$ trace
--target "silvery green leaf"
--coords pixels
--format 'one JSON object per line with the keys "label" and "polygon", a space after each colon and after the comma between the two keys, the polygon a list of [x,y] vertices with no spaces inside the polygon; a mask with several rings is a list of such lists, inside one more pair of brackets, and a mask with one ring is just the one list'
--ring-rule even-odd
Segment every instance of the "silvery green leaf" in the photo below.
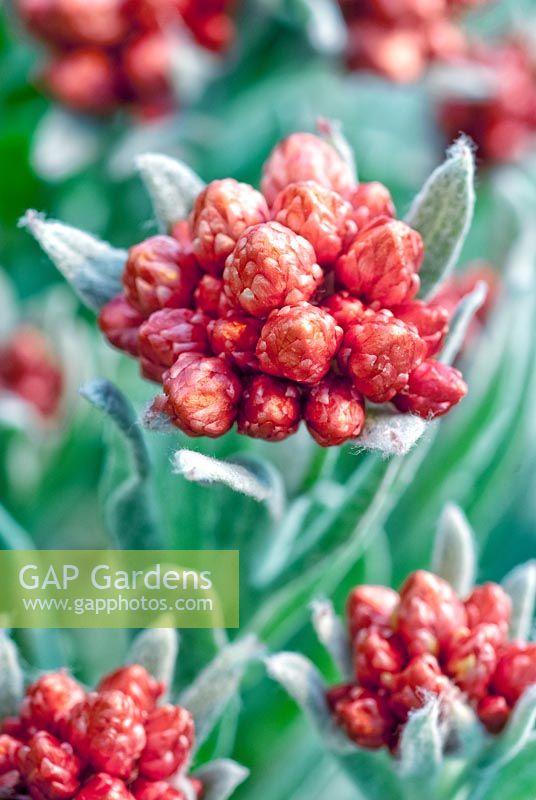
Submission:
{"label": "silvery green leaf", "polygon": [[174,471],[190,481],[208,485],[218,483],[228,486],[234,491],[245,495],[259,502],[266,503],[273,516],[280,517],[281,509],[281,492],[280,487],[261,478],[249,467],[229,461],[223,461],[189,450],[183,449],[175,453],[172,460]]}
{"label": "silvery green leaf", "polygon": [[201,47],[190,33],[186,26],[176,26],[178,27],[165,33],[169,41],[169,47],[171,54],[171,68],[170,72],[171,82],[177,98],[181,101],[182,106],[190,104],[199,98],[209,82],[217,73],[219,65],[218,58],[205,47]]}
{"label": "silvery green leaf", "polygon": [[440,700],[436,697],[430,697],[423,707],[411,713],[407,722],[403,728],[400,743],[400,759],[399,770],[402,778],[416,788],[420,787],[424,791],[430,790],[438,776],[442,761],[443,738],[441,733],[439,717],[440,713]]}
{"label": "silvery green leaf", "polygon": [[18,305],[15,288],[8,275],[0,268],[0,340],[7,337],[16,324]]}
{"label": "silvery green leaf", "polygon": [[33,140],[32,164],[39,175],[47,180],[56,181],[64,179],[81,170],[98,156],[102,133],[101,127],[87,116],[79,116],[55,106],[47,111],[38,125]]}
{"label": "silvery green leaf", "polygon": [[146,668],[149,673],[156,679],[164,683],[167,689],[172,686],[179,647],[179,636],[177,630],[170,628],[163,628],[159,629],[147,629],[138,634],[132,643],[128,656],[128,663],[138,664]]}
{"label": "silvery green leaf", "polygon": [[420,233],[424,239],[425,255],[424,262],[420,270],[422,296],[427,299],[455,266],[472,220],[475,201],[474,181],[475,167],[473,150],[468,139],[462,135],[449,149],[446,161],[434,171],[414,201],[406,218],[406,222]]}
{"label": "silvery green leaf", "polygon": [[385,456],[399,456],[408,454],[423,435],[430,424],[426,422],[421,418],[413,415],[396,413],[388,408],[368,408],[365,426],[359,438],[355,440],[355,445],[360,449],[376,451]]}
{"label": "silvery green leaf", "polygon": [[0,631],[0,719],[18,714],[24,691],[23,690],[24,679],[18,656],[17,648],[5,632]]}
{"label": "silvery green leaf", "polygon": [[125,251],[116,249],[104,242],[82,231],[53,220],[47,220],[35,211],[28,211],[20,223],[28,229],[59,270],[71,284],[81,299],[91,310],[98,312],[113,297],[122,291],[121,279],[127,255]]}
{"label": "silvery green leaf", "polygon": [[257,456],[250,455],[246,453],[240,453],[232,456],[228,459],[229,463],[245,468],[252,474],[268,489],[269,493],[267,500],[265,501],[273,521],[279,523],[282,517],[286,507],[286,493],[285,484],[282,476],[278,469],[268,460]]}
{"label": "silvery green leaf", "polygon": [[449,711],[449,744],[454,745],[455,752],[464,758],[468,759],[477,755],[481,750],[483,746],[485,738],[485,730],[473,709],[461,698],[456,696],[450,700]]}
{"label": "silvery green leaf", "polygon": [[150,485],[151,465],[143,437],[137,423],[135,412],[127,398],[110,382],[104,379],[96,379],[82,386],[80,391],[81,395],[110,418],[124,439],[129,451],[132,463],[132,473],[119,485],[108,499],[106,507],[108,525],[120,544],[127,549],[159,549],[162,543],[156,511]]}
{"label": "silvery green leaf", "polygon": [[461,349],[464,342],[470,325],[476,314],[485,302],[488,291],[488,287],[484,281],[480,281],[472,291],[461,299],[457,306],[449,325],[449,331],[442,350],[439,356],[439,360],[447,364],[452,364],[455,360]]}
{"label": "silvery green leaf", "polygon": [[533,627],[536,598],[536,560],[532,560],[524,564],[516,567],[503,579],[502,586],[512,599],[512,614],[510,626],[510,639],[528,640]]}
{"label": "silvery green leaf", "polygon": [[460,596],[464,596],[468,594],[474,584],[477,562],[475,537],[471,526],[460,507],[450,502],[445,507],[440,517],[436,533],[434,551],[432,561],[432,571],[450,583]]}
{"label": "silvery green leaf", "polygon": [[265,588],[282,573],[289,562],[294,544],[303,526],[304,521],[313,504],[309,497],[298,497],[289,507],[286,513],[275,528],[272,536],[267,540],[265,548],[259,552],[259,556],[254,562],[251,578],[252,584],[257,588]]}
{"label": "silvery green leaf", "polygon": [[147,404],[140,417],[140,424],[145,430],[158,433],[163,433],[168,434],[177,432],[177,428],[172,423],[169,416],[165,413],[155,409],[153,400]]}
{"label": "silvery green leaf", "polygon": [[336,614],[332,602],[323,598],[312,602],[312,619],[314,628],[318,638],[329,653],[334,663],[338,668],[343,680],[351,680],[353,676],[352,653],[348,634],[341,620]]}
{"label": "silvery green leaf", "polygon": [[237,787],[245,781],[249,774],[249,770],[233,761],[226,759],[220,759],[207,764],[198,769],[193,775],[203,783],[203,800],[228,800],[232,795]]}
{"label": "silvery green leaf", "polygon": [[35,436],[43,426],[42,420],[32,405],[19,396],[10,392],[0,390],[0,426],[7,429],[21,431],[26,433],[30,432]]}
{"label": "silvery green leaf", "polygon": [[191,686],[182,693],[180,703],[192,713],[195,721],[197,748],[203,743],[218,721],[229,701],[238,690],[243,676],[249,664],[262,656],[263,648],[255,636],[247,636],[223,648],[210,664],[202,671]]}
{"label": "silvery green leaf", "polygon": [[193,207],[196,198],[205,185],[199,176],[184,163],[166,156],[154,153],[148,153],[137,157],[136,164],[151,198],[156,216],[162,231],[167,233],[176,222],[187,218]]}
{"label": "silvery green leaf", "polygon": [[347,29],[338,3],[333,0],[294,0],[299,15],[303,17],[306,27],[307,34],[313,47],[321,53],[330,54],[337,54],[342,53],[345,47],[347,38]]}
{"label": "silvery green leaf", "polygon": [[464,98],[473,101],[481,101],[493,96],[497,90],[496,72],[488,66],[474,64],[451,62],[442,62],[429,69],[426,79],[427,87],[433,96],[435,101],[439,103],[454,97],[458,99]]}
{"label": "silvery green leaf", "polygon": [[527,688],[516,704],[505,728],[488,750],[479,765],[495,772],[518,755],[531,739],[534,734],[536,719],[536,684]]}
{"label": "silvery green leaf", "polygon": [[344,134],[342,125],[339,121],[321,118],[317,120],[317,127],[319,132],[326,141],[333,146],[340,156],[350,169],[354,177],[356,184],[358,179],[358,173],[353,149]]}

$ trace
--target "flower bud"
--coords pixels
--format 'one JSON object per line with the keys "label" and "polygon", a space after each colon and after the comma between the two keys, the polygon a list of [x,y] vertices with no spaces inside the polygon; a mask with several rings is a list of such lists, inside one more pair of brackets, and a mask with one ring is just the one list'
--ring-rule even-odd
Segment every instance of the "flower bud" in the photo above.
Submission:
{"label": "flower bud", "polygon": [[305,181],[313,181],[345,197],[356,183],[351,169],[332,146],[321,138],[309,133],[294,133],[277,145],[264,166],[261,188],[270,206],[274,203],[279,192],[290,184]]}
{"label": "flower bud", "polygon": [[0,386],[24,400],[45,420],[55,417],[60,408],[64,386],[63,375],[42,332],[30,327],[18,328],[4,347],[0,347]]}
{"label": "flower bud", "polygon": [[184,767],[190,755],[194,741],[194,723],[191,714],[185,709],[178,706],[166,705],[153,710],[149,715],[145,724],[147,743],[141,755],[139,765],[140,776],[156,781],[169,777]]}
{"label": "flower bud", "polygon": [[475,587],[464,603],[466,608],[468,627],[473,629],[482,624],[492,624],[498,626],[506,638],[512,611],[512,602],[509,596],[499,584],[489,582]]}
{"label": "flower bud", "polygon": [[223,357],[231,365],[243,371],[251,371],[258,370],[258,360],[255,353],[262,326],[262,321],[237,313],[232,313],[224,318],[211,321],[208,326],[208,333],[213,354]]}
{"label": "flower bud", "polygon": [[233,305],[256,317],[266,317],[272,311],[285,305],[294,305],[311,298],[323,280],[323,273],[316,261],[314,249],[307,240],[275,221],[250,228],[238,241],[234,250],[227,260],[223,276],[225,293]]}
{"label": "flower bud", "polygon": [[388,587],[362,585],[352,590],[347,601],[346,612],[350,634],[353,639],[361,629],[374,625],[380,627],[387,627],[399,602],[399,594]]}
{"label": "flower bud", "polygon": [[365,408],[362,396],[353,386],[348,379],[332,375],[328,375],[308,391],[305,401],[304,410],[304,417],[309,431],[315,440],[323,447],[340,445],[349,440],[357,438],[362,431],[365,421]]}
{"label": "flower bud", "polygon": [[301,383],[316,383],[328,372],[331,362],[337,351],[343,334],[342,329],[337,326],[333,318],[324,310],[306,303],[300,303],[299,305],[289,306],[273,311],[262,329],[256,352],[261,369],[267,373]]}
{"label": "flower bud", "polygon": [[392,676],[402,671],[407,659],[403,644],[399,636],[387,628],[381,628],[373,625],[359,631],[356,636],[354,644],[355,670],[356,679],[360,685],[370,689],[380,689],[385,682],[391,686]]}
{"label": "flower bud", "polygon": [[229,178],[212,182],[201,192],[196,201],[190,222],[194,253],[204,270],[216,276],[222,275],[226,259],[234,249],[237,242],[248,228],[267,221],[269,217],[269,211],[263,196],[252,187]]}
{"label": "flower bud", "polygon": [[170,786],[166,781],[150,781],[143,779],[139,779],[132,785],[132,790],[135,800],[186,800],[184,793]]}
{"label": "flower bud", "polygon": [[374,317],[374,312],[367,308],[362,302],[345,291],[341,291],[331,295],[324,299],[322,306],[335,320],[337,324],[345,331],[353,324],[360,321],[366,317]]}
{"label": "flower bud", "polygon": [[165,308],[152,314],[141,326],[139,330],[139,351],[143,376],[158,383],[162,382],[163,375],[175,362],[182,353],[196,353],[200,355],[209,355],[209,346],[207,332],[208,319],[201,312],[195,312],[189,309],[177,309]]}
{"label": "flower bud", "polygon": [[357,227],[350,222],[351,206],[339,194],[313,181],[303,181],[289,185],[277,195],[272,208],[272,216],[274,220],[289,228],[309,241],[314,248],[318,262],[324,266],[332,265],[340,254],[347,238],[357,231]]}
{"label": "flower bud", "polygon": [[54,672],[41,677],[27,689],[20,711],[21,722],[31,731],[45,730],[54,734],[58,734],[58,728],[62,721],[76,705],[84,699],[85,693],[82,687],[66,673],[60,672]]}
{"label": "flower bud", "polygon": [[17,755],[22,743],[8,734],[2,733],[0,736],[0,776],[3,776],[12,771],[17,769]]}
{"label": "flower bud", "polygon": [[164,684],[155,680],[144,667],[137,665],[128,665],[120,668],[105,677],[100,681],[97,691],[102,692],[118,690],[130,697],[141,712],[146,714],[154,709],[157,699],[163,694],[165,688]]}
{"label": "flower bud", "polygon": [[379,403],[390,400],[407,385],[411,373],[425,358],[426,346],[415,330],[388,313],[383,312],[367,317],[350,327],[346,332],[340,350],[338,360],[341,371],[352,379],[354,385],[366,398]]}
{"label": "flower bud", "polygon": [[447,309],[434,303],[427,304],[422,301],[416,300],[412,302],[392,307],[391,311],[396,318],[400,319],[408,325],[414,327],[427,346],[426,358],[430,358],[435,355],[442,349],[449,327],[449,313]]}
{"label": "flower bud", "polygon": [[247,380],[244,384],[238,419],[238,433],[252,437],[273,441],[281,441],[297,431],[301,417],[300,394],[298,388],[292,384],[263,375],[258,375]]}
{"label": "flower bud", "polygon": [[41,731],[32,736],[27,744],[21,746],[17,753],[17,767],[23,778],[32,797],[50,800],[66,800],[73,797],[79,787],[79,778],[81,770],[81,763],[69,744],[63,744],[47,732]]}
{"label": "flower bud", "polygon": [[394,622],[394,628],[400,633],[411,655],[418,655],[425,653],[439,654],[440,647],[450,639],[460,628],[465,627],[467,621],[465,608],[450,585],[438,576],[423,570],[418,570],[409,576],[400,590],[400,601]]}
{"label": "flower bud", "polygon": [[502,651],[492,683],[493,690],[504,697],[510,706],[514,705],[529,686],[536,683],[536,643],[528,643],[512,642]]}
{"label": "flower bud", "polygon": [[381,217],[395,218],[396,212],[390,192],[382,183],[376,182],[369,183],[360,183],[352,192],[349,199],[353,208],[352,217],[360,230],[373,221]]}
{"label": "flower bud", "polygon": [[354,686],[355,687],[342,687],[346,690],[340,693],[342,697],[334,701],[334,696],[328,697],[328,704],[332,705],[335,719],[337,723],[346,733],[351,740],[361,747],[369,749],[378,749],[390,742],[394,730],[395,724],[386,702],[381,696],[362,688]]}
{"label": "flower bud", "polygon": [[173,66],[169,35],[157,30],[143,33],[127,43],[122,52],[121,65],[134,97],[140,101],[146,101],[152,104],[159,103],[172,105],[172,92],[171,79]]}
{"label": "flower bud", "polygon": [[200,280],[194,293],[195,305],[196,309],[213,318],[220,316],[220,306],[223,290],[223,282],[221,279],[205,273]]}
{"label": "flower bud", "polygon": [[451,685],[449,681],[442,673],[437,659],[429,654],[415,656],[401,673],[393,676],[391,684],[392,690],[389,699],[389,707],[392,713],[402,722],[406,722],[410,712],[422,707],[426,701],[427,694],[433,694],[437,696],[441,696],[450,690]]}
{"label": "flower bud", "polygon": [[407,83],[417,80],[424,70],[426,63],[426,42],[421,28],[414,26],[387,26],[374,19],[357,19],[349,26],[348,59],[351,69],[371,69],[398,83]]}
{"label": "flower bud", "polygon": [[107,52],[99,49],[87,47],[63,52],[53,58],[43,73],[43,81],[47,91],[59,102],[77,112],[104,115],[113,112],[121,101],[121,89],[113,59]]}
{"label": "flower bud", "polygon": [[502,633],[496,625],[488,624],[480,624],[472,630],[456,632],[452,641],[448,646],[448,655],[445,662],[445,671],[462,691],[466,692],[471,699],[480,700],[486,695],[489,685],[497,664],[497,650],[503,639]]}
{"label": "flower bud", "polygon": [[423,241],[419,234],[401,221],[392,220],[381,224],[370,226],[357,235],[345,253],[338,260],[336,266],[336,275],[339,282],[353,294],[357,295],[367,303],[375,303],[387,308],[409,301],[416,295],[420,286],[420,281],[417,273],[422,263],[424,255]]}
{"label": "flower bud", "polygon": [[192,306],[193,294],[200,277],[200,273],[195,259],[189,249],[172,237],[166,236],[153,236],[130,249],[123,277],[126,299],[135,308],[146,316],[163,308],[186,308]]}
{"label": "flower bud", "polygon": [[118,295],[107,303],[101,310],[98,319],[99,327],[112,346],[134,357],[139,356],[138,336],[140,327],[146,317],[130,305],[124,295]]}
{"label": "flower bud", "polygon": [[135,800],[133,796],[123,781],[112,777],[104,773],[97,773],[88,779],[81,791],[77,794],[75,800]]}
{"label": "flower bud", "polygon": [[90,5],[82,0],[17,0],[17,9],[31,33],[49,42],[69,47],[86,44],[98,47],[110,47],[120,43],[127,34],[128,18],[124,11],[124,0],[93,0]]}
{"label": "flower bud", "polygon": [[453,367],[434,360],[428,360],[416,367],[410,374],[405,388],[392,399],[398,410],[415,414],[429,420],[447,413],[462,400],[467,393],[468,389],[463,379],[461,372]]}
{"label": "flower bud", "polygon": [[222,359],[215,357],[201,357],[191,354],[182,354],[164,377],[164,391],[168,398],[168,408],[172,415],[172,422],[190,436],[200,436],[219,437],[231,428],[236,418],[242,389],[239,379],[228,364]]}
{"label": "flower bud", "polygon": [[490,733],[497,734],[501,732],[509,718],[511,711],[504,697],[496,695],[488,695],[479,702],[477,710],[479,719]]}

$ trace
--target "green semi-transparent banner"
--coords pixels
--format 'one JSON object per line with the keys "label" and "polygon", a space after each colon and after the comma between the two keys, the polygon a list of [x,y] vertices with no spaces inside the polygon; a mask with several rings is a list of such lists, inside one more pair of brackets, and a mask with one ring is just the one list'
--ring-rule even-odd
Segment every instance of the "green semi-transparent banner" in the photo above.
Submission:
{"label": "green semi-transparent banner", "polygon": [[239,624],[239,552],[231,550],[205,551],[124,551],[78,550],[74,551],[0,551],[0,628],[134,628],[163,627],[196,628],[237,628]]}

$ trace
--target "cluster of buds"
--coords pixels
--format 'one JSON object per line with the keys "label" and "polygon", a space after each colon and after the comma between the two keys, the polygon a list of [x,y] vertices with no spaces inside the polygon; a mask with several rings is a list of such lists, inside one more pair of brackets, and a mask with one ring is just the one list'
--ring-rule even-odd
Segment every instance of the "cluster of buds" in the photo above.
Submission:
{"label": "cluster of buds", "polygon": [[396,751],[401,730],[412,711],[422,707],[431,695],[440,696],[447,709],[450,700],[461,694],[474,708],[489,733],[497,734],[504,728],[513,708],[525,690],[536,681],[536,644],[507,640],[512,606],[510,598],[498,584],[488,583],[476,587],[463,601],[446,581],[429,572],[417,571],[406,580],[399,593],[382,586],[359,586],[350,593],[347,606],[348,626],[352,644],[355,682],[331,689],[328,694],[328,703],[336,721],[352,741],[363,747],[374,749],[386,746]]}
{"label": "cluster of buds", "polygon": [[438,59],[449,59],[464,52],[466,48],[465,36],[459,24],[459,15],[467,10],[484,4],[486,0],[339,0],[348,26],[348,62],[351,69],[370,69],[398,82],[409,82],[419,78],[429,62]]}
{"label": "cluster of buds", "polygon": [[28,327],[20,327],[8,341],[0,345],[0,392],[7,392],[20,398],[29,404],[43,420],[49,420],[57,416],[63,393],[63,378],[62,373],[41,332],[36,329]]}
{"label": "cluster of buds", "polygon": [[527,45],[519,40],[492,47],[480,45],[472,48],[460,62],[462,67],[469,72],[474,69],[481,71],[486,78],[486,90],[482,97],[456,96],[455,90],[439,107],[439,121],[447,136],[462,130],[470,136],[478,146],[478,156],[485,163],[517,160],[527,152],[534,143],[536,136],[536,62]]}
{"label": "cluster of buds", "polygon": [[356,184],[352,170],[329,142],[312,134],[298,132],[277,145],[264,168],[261,193],[230,178],[211,182],[198,196],[189,220],[178,221],[168,236],[152,237],[130,249],[123,277],[124,293],[110,301],[100,313],[100,327],[112,345],[140,359],[143,376],[163,384],[164,394],[155,401],[154,411],[166,413],[175,425],[191,436],[221,436],[237,422],[239,433],[276,442],[295,432],[303,418],[313,438],[323,446],[339,445],[360,435],[366,418],[365,400],[375,403],[393,402],[397,409],[429,419],[448,412],[468,391],[459,371],[434,359],[441,349],[448,329],[449,313],[441,304],[416,299],[424,247],[420,234],[398,219],[388,189],[379,183]]}
{"label": "cluster of buds", "polygon": [[226,49],[234,37],[234,28],[230,13],[231,0],[214,0],[202,4],[194,0],[92,0],[88,3],[80,0],[16,0],[18,11],[30,33],[51,47],[50,60],[43,72],[42,81],[47,91],[64,105],[78,112],[106,115],[123,106],[135,108],[144,116],[160,115],[173,108],[174,100],[172,82],[173,67],[181,54],[174,51],[180,46],[180,32],[193,38],[201,47],[218,52]]}
{"label": "cluster of buds", "polygon": [[[182,707],[157,703],[165,687],[151,677],[143,667],[135,665],[121,668],[104,678],[94,692],[87,692],[65,672],[47,673],[28,688],[18,717],[5,719],[0,728],[0,796],[42,800],[185,800],[185,794],[174,785],[187,769],[194,741],[194,722],[189,712]],[[194,779],[189,779],[197,798],[202,796],[202,786]]]}

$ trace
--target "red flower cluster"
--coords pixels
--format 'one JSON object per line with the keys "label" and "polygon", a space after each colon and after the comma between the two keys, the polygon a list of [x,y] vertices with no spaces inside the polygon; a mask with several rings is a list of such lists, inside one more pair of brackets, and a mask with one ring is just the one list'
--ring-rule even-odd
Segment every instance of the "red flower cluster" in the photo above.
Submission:
{"label": "red flower cluster", "polygon": [[536,644],[507,641],[511,610],[511,600],[498,584],[488,583],[476,587],[465,600],[460,599],[446,581],[429,572],[418,571],[409,576],[399,593],[383,586],[359,586],[351,592],[347,605],[347,616],[354,657],[355,683],[331,688],[327,699],[335,719],[351,740],[365,748],[396,747],[401,729],[412,711],[422,706],[430,695],[442,696],[446,702],[461,691],[489,732],[498,733],[504,726],[514,706],[525,689],[536,681]]}
{"label": "red flower cluster", "polygon": [[170,236],[154,236],[131,249],[123,276],[124,294],[112,300],[100,314],[100,327],[113,345],[140,359],[143,376],[163,384],[165,398],[158,398],[156,409],[167,413],[175,425],[192,436],[221,436],[237,421],[240,434],[276,441],[294,433],[303,418],[314,438],[323,446],[336,445],[359,436],[365,420],[365,398],[373,402],[393,401],[400,410],[429,418],[448,412],[466,394],[460,372],[433,359],[441,348],[448,329],[448,311],[440,305],[416,300],[424,245],[419,234],[397,219],[388,189],[377,183],[355,185],[352,172],[331,145],[310,133],[292,134],[275,149],[265,166],[261,193],[232,179],[214,181],[200,193],[188,223],[178,221]]}
{"label": "red flower cluster", "polygon": [[17,330],[8,342],[0,346],[0,391],[6,391],[18,396],[30,404],[43,419],[51,419],[57,414],[62,397],[63,385],[62,373],[58,367],[43,336],[39,331],[29,327],[25,327]]}
{"label": "red flower cluster", "polygon": [[122,106],[132,106],[150,116],[168,111],[173,105],[173,93],[170,79],[174,58],[180,58],[180,53],[173,53],[173,36],[181,27],[203,47],[213,51],[220,51],[229,47],[234,35],[234,26],[229,14],[233,0],[214,0],[202,4],[195,0],[71,0],[17,0],[18,11],[30,32],[51,47],[52,52],[48,66],[44,70],[43,81],[46,88],[57,100],[76,111],[107,115]]}
{"label": "red flower cluster", "polygon": [[471,49],[460,62],[466,70],[483,69],[487,71],[486,96],[480,99],[456,97],[455,93],[444,102],[439,110],[439,120],[447,136],[463,131],[471,137],[478,146],[478,157],[485,162],[499,162],[515,160],[524,155],[536,139],[536,62],[528,47],[519,40],[492,47],[480,45]]}
{"label": "red flower cluster", "polygon": [[461,12],[488,2],[488,0],[339,0],[348,26],[348,43],[347,56],[350,69],[370,69],[398,82],[409,82],[419,78],[430,61],[458,56],[466,50],[465,36],[458,23],[458,17]]}
{"label": "red flower cluster", "polygon": [[[46,674],[29,687],[20,709],[19,717],[5,719],[0,728],[0,797],[30,797],[36,800],[185,800],[185,795],[169,782],[170,778],[187,767],[194,740],[194,722],[188,711],[178,706],[156,704],[164,689],[143,667],[135,665],[121,668],[103,679],[95,692],[88,693],[64,672]],[[193,780],[199,798],[202,788]]]}

